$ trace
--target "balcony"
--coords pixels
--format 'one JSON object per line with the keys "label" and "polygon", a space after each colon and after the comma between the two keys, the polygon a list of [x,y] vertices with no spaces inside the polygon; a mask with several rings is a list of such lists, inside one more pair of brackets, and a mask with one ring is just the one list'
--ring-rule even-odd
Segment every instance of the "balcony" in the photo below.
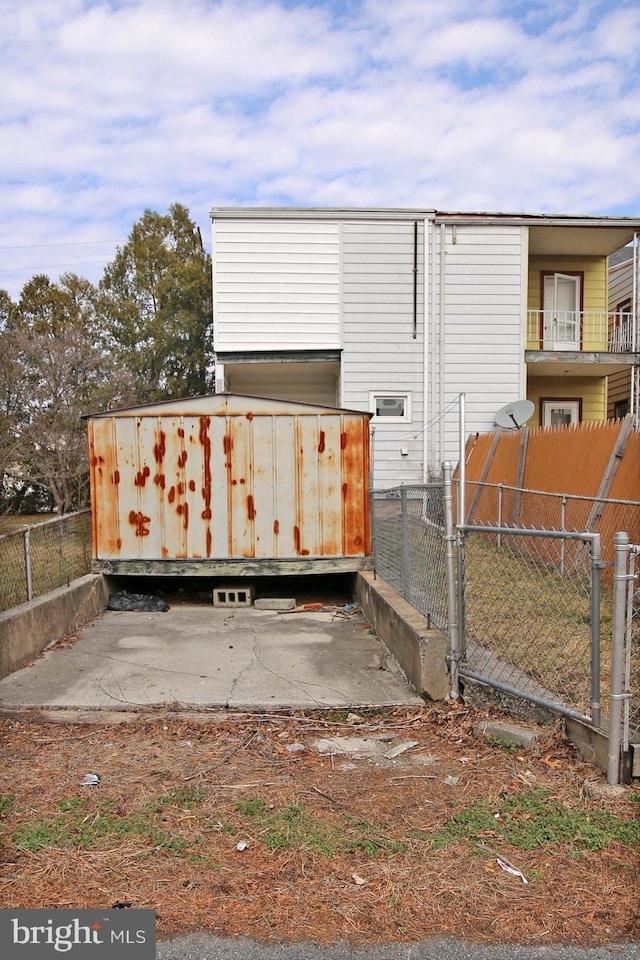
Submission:
{"label": "balcony", "polygon": [[527,347],[525,355],[526,362],[534,367],[530,372],[539,375],[607,376],[640,362],[640,340],[638,333],[637,322],[629,312],[595,312],[551,310],[528,310],[527,315]]}

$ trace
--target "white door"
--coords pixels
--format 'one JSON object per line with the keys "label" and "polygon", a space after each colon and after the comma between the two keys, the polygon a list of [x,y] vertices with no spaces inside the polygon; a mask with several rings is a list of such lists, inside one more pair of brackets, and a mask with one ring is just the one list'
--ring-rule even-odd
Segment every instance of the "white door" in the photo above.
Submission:
{"label": "white door", "polygon": [[580,350],[580,325],[579,321],[580,287],[580,277],[558,273],[544,277],[543,329],[543,350]]}

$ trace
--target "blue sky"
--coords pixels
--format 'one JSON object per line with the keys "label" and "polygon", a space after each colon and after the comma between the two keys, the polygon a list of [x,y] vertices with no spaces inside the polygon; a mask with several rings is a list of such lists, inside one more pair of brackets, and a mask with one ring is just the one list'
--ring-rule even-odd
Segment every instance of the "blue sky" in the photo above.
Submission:
{"label": "blue sky", "polygon": [[426,207],[444,210],[640,216],[640,4],[635,0],[298,0],[0,0],[0,286],[17,298],[23,283],[38,271],[56,277],[67,270],[96,281],[146,207],[163,212],[175,201],[187,206],[209,244],[211,206],[237,205]]}

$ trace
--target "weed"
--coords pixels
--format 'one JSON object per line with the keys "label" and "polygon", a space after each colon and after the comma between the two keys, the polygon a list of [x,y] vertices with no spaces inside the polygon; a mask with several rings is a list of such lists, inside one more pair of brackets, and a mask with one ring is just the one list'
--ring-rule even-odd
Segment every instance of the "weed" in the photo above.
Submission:
{"label": "weed", "polygon": [[115,810],[115,801],[111,799],[101,799],[94,810],[88,812],[83,798],[63,798],[56,803],[57,813],[54,817],[37,819],[13,833],[13,839],[17,846],[30,852],[37,852],[48,848],[69,846],[82,849],[93,849],[121,842],[128,838],[147,840],[156,851],[180,857],[193,856],[192,848],[199,838],[192,835],[187,839],[177,832],[166,831],[156,816],[169,807],[180,809],[190,809],[203,798],[203,791],[181,788],[160,795],[146,804],[145,808],[122,815]]}
{"label": "weed", "polygon": [[432,842],[434,849],[440,849],[449,844],[464,839],[502,839],[519,849],[535,849],[547,843],[563,843],[576,852],[586,850],[592,852],[604,849],[613,843],[634,847],[640,842],[640,823],[623,819],[605,811],[592,811],[566,808],[547,791],[534,789],[531,793],[508,797],[497,811],[482,804],[472,805],[454,816],[450,823],[434,835]]}
{"label": "weed", "polygon": [[509,753],[514,754],[518,753],[523,748],[505,736],[496,735],[498,736],[487,736],[486,740],[489,745],[502,749]]}
{"label": "weed", "polygon": [[251,820],[254,830],[260,831],[266,848],[272,852],[286,848],[301,849],[324,856],[330,859],[339,853],[357,853],[371,857],[391,851],[405,849],[407,845],[387,839],[383,832],[389,828],[386,824],[375,826],[364,820],[346,816],[341,822],[329,823],[317,819],[300,805],[290,805],[274,812],[262,799],[245,799],[237,803],[236,809]]}
{"label": "weed", "polygon": [[4,815],[12,808],[15,801],[15,796],[10,794],[0,794],[0,815]]}

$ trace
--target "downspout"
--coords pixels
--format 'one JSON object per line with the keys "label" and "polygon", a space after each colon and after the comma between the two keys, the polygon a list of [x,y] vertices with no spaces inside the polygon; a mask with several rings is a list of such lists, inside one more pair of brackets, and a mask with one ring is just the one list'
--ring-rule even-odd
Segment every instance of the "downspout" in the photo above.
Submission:
{"label": "downspout", "polygon": [[[638,276],[639,266],[638,248],[639,236],[637,232],[634,234],[633,251],[632,303],[633,309],[633,317],[631,349],[635,354],[640,348],[640,314],[638,302]],[[640,369],[637,364],[631,368],[630,385],[630,412],[635,416],[637,424],[640,413],[640,399],[637,392],[640,387]]]}
{"label": "downspout", "polygon": [[429,476],[430,455],[429,446],[430,433],[428,429],[430,414],[429,394],[431,378],[429,374],[429,320],[430,316],[429,301],[429,266],[428,245],[431,241],[430,221],[426,217],[423,223],[423,417],[422,440],[423,474],[423,483],[427,483]]}
{"label": "downspout", "polygon": [[446,226],[442,222],[440,226],[439,307],[438,320],[439,328],[439,401],[437,414],[438,418],[439,434],[438,465],[440,469],[444,456],[444,421],[443,417],[445,389],[444,384],[445,342],[444,332],[445,310],[445,256]]}
{"label": "downspout", "polygon": [[418,222],[414,220],[413,261],[413,339],[417,340],[417,290],[418,268]]}

